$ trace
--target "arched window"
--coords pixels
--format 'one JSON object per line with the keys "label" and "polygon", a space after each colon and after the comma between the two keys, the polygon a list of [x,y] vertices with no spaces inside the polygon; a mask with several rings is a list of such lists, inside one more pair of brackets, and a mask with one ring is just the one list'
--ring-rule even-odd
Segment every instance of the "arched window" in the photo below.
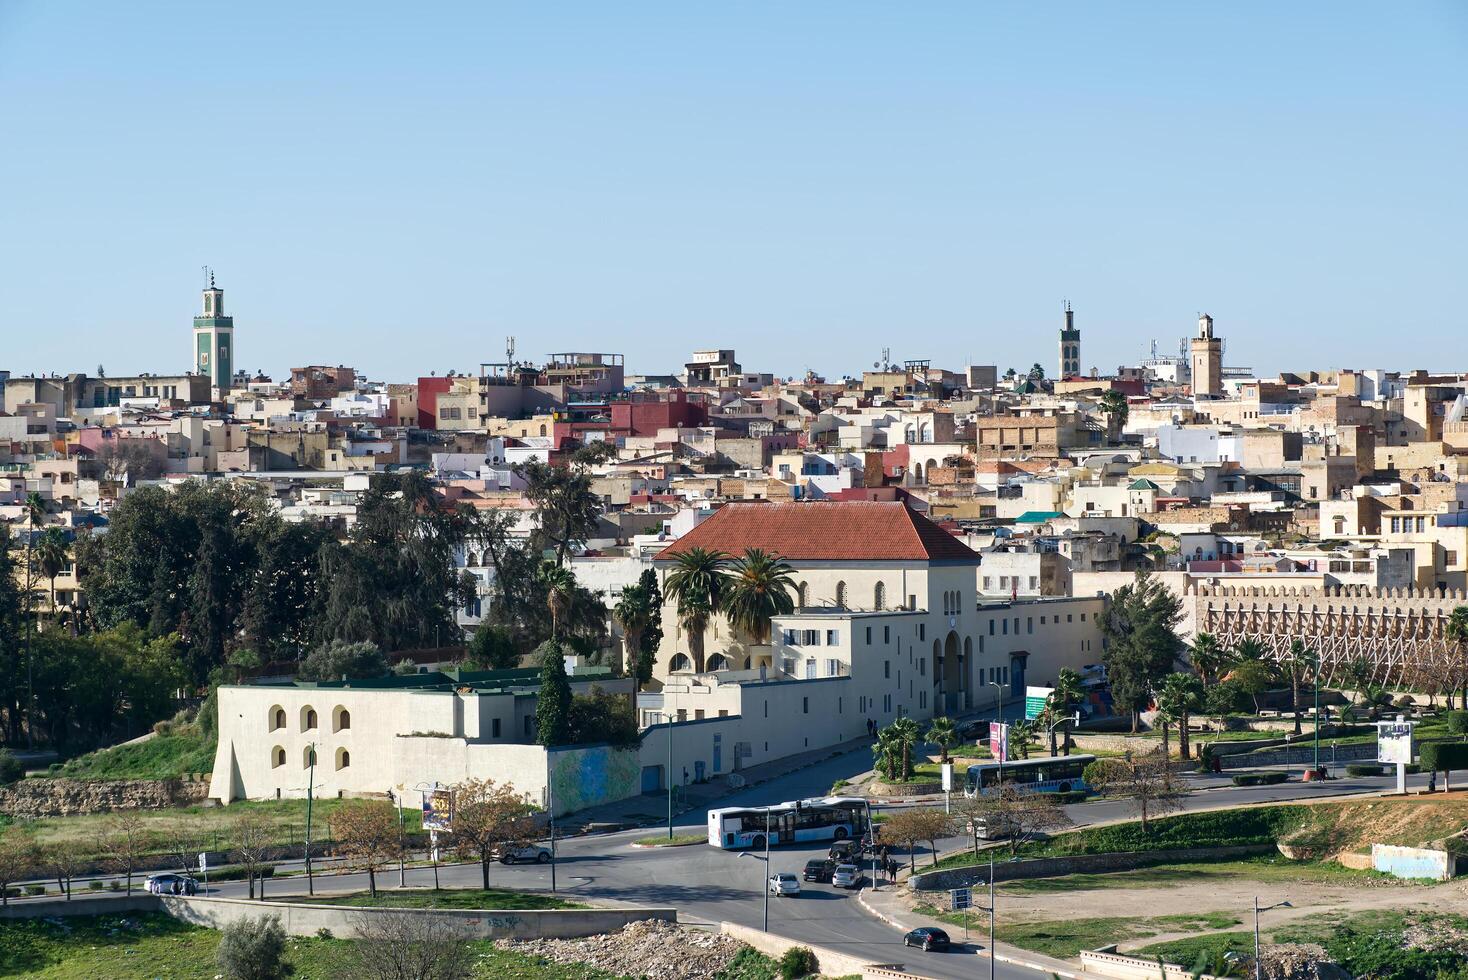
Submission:
{"label": "arched window", "polygon": [[539,435],[544,438],[547,434],[546,425],[542,424],[539,427]]}
{"label": "arched window", "polygon": [[344,769],[350,766],[350,755],[347,749],[339,747],[336,751],[336,757],[335,768],[338,770]]}
{"label": "arched window", "polygon": [[886,593],[885,584],[879,581],[875,586],[874,591],[874,609],[883,611],[886,607]]}
{"label": "arched window", "polygon": [[676,653],[670,662],[670,671],[676,672],[685,671],[690,671],[692,667],[691,659],[685,653]]}
{"label": "arched window", "polygon": [[807,583],[801,581],[797,586],[797,608],[804,608],[807,606],[808,590]]}
{"label": "arched window", "polygon": [[466,555],[465,563],[467,567],[474,567],[478,565],[477,556],[475,552],[469,551]]}
{"label": "arched window", "polygon": [[317,713],[313,707],[307,705],[302,707],[301,712],[301,731],[309,731],[318,728],[318,718]]}
{"label": "arched window", "polygon": [[269,730],[273,731],[286,728],[286,713],[284,709],[278,705],[271,707],[269,715]]}
{"label": "arched window", "polygon": [[838,581],[835,591],[835,600],[837,608],[846,609],[848,600],[846,583],[843,581]]}
{"label": "arched window", "polygon": [[284,766],[286,761],[286,753],[284,748],[280,746],[276,746],[272,749],[271,758],[272,768],[278,768]]}
{"label": "arched window", "polygon": [[709,657],[706,666],[709,671],[729,670],[731,666],[729,659],[723,654],[716,653]]}
{"label": "arched window", "polygon": [[351,725],[351,720],[349,710],[342,706],[336,706],[333,710],[333,731],[338,732],[350,729]]}
{"label": "arched window", "polygon": [[303,749],[303,756],[302,765],[303,769],[309,769],[313,765],[314,759],[314,747],[308,746]]}

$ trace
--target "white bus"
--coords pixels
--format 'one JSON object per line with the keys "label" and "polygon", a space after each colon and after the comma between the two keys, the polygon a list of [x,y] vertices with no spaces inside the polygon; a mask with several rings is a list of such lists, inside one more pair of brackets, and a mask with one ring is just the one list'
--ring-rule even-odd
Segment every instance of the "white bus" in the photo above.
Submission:
{"label": "white bus", "polygon": [[861,798],[847,797],[826,797],[787,802],[767,807],[729,807],[708,810],[709,845],[724,849],[763,849],[766,845],[767,826],[770,846],[787,843],[860,837],[867,829],[867,801]]}
{"label": "white bus", "polygon": [[968,798],[987,793],[1002,780],[1026,792],[1054,792],[1089,791],[1090,787],[1083,780],[1084,767],[1097,759],[1091,755],[1075,755],[1066,757],[1054,757],[1006,762],[1001,765],[997,762],[968,766],[964,794]]}

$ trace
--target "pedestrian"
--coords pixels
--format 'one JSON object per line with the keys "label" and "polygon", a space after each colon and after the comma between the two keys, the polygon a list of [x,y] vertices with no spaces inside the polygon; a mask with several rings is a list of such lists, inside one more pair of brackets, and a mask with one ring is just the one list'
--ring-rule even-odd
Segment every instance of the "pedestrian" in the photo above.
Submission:
{"label": "pedestrian", "polygon": [[888,858],[886,861],[886,865],[890,882],[895,883],[898,870],[898,864],[894,859]]}
{"label": "pedestrian", "polygon": [[1430,793],[1435,792],[1436,788],[1436,769],[1430,771],[1429,781],[1427,787],[1427,791]]}

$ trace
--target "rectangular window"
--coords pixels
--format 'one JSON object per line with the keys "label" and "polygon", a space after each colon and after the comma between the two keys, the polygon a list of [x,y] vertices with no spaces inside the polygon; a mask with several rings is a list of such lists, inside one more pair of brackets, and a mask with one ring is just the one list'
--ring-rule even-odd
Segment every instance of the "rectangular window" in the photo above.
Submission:
{"label": "rectangular window", "polygon": [[1084,612],[1080,614],[1080,618],[1081,622],[1085,622],[1086,620],[1086,612],[1085,614]]}
{"label": "rectangular window", "polygon": [[872,642],[872,627],[869,626],[865,628],[865,641],[869,646]]}
{"label": "rectangular window", "polygon": [[983,588],[986,592],[992,590],[992,578],[986,575],[983,579]]}
{"label": "rectangular window", "polygon": [[884,661],[884,679],[890,679],[891,677],[890,661]]}
{"label": "rectangular window", "polygon": [[782,641],[785,645],[790,646],[797,645],[796,631],[792,629],[782,629]]}
{"label": "rectangular window", "polygon": [[804,645],[815,646],[820,645],[820,631],[811,629],[802,631],[802,641]]}
{"label": "rectangular window", "polygon": [[841,662],[839,659],[831,658],[827,660],[827,676],[834,677],[839,675]]}
{"label": "rectangular window", "polygon": [[1039,580],[1037,576],[1029,576],[1029,587],[1031,591],[1038,590],[1039,584]]}
{"label": "rectangular window", "polygon": [[826,645],[831,646],[839,645],[839,632],[836,630],[826,630]]}
{"label": "rectangular window", "polygon": [[919,624],[918,629],[918,637],[920,641],[925,640],[925,624]]}
{"label": "rectangular window", "polygon": [[1008,635],[1009,629],[1009,619],[1002,620],[1002,631],[1003,635]]}
{"label": "rectangular window", "polygon": [[926,704],[927,700],[926,696],[926,692],[920,692],[920,708],[926,708]]}
{"label": "rectangular window", "polygon": [[527,715],[523,720],[524,735],[528,737],[532,735],[532,725],[534,721],[534,716]]}
{"label": "rectangular window", "polygon": [[1027,617],[1027,634],[1034,634],[1034,617]]}
{"label": "rectangular window", "polygon": [[809,711],[809,697],[802,697],[803,707],[803,713],[808,715]]}
{"label": "rectangular window", "polygon": [[918,670],[920,676],[925,676],[925,658],[918,658]]}
{"label": "rectangular window", "polygon": [[992,618],[988,623],[988,632],[990,636],[995,635],[995,622]]}
{"label": "rectangular window", "polygon": [[1073,622],[1073,614],[1067,614],[1067,623]]}
{"label": "rectangular window", "polygon": [[497,718],[492,719],[492,738],[499,738],[501,735],[501,719]]}
{"label": "rectangular window", "polygon": [[890,625],[884,625],[884,643],[890,643]]}
{"label": "rectangular window", "polygon": [[705,709],[695,709],[695,720],[700,720],[704,719],[705,715]]}
{"label": "rectangular window", "polygon": [[1001,684],[1009,684],[1009,669],[1008,666],[1001,668]]}
{"label": "rectangular window", "polygon": [[805,661],[805,673],[806,679],[815,679],[816,677],[817,661],[813,658]]}
{"label": "rectangular window", "polygon": [[1445,563],[1448,565],[1455,565],[1457,562],[1457,552],[1449,550],[1445,554]]}
{"label": "rectangular window", "polygon": [[768,703],[766,699],[763,704],[763,716],[768,719]]}

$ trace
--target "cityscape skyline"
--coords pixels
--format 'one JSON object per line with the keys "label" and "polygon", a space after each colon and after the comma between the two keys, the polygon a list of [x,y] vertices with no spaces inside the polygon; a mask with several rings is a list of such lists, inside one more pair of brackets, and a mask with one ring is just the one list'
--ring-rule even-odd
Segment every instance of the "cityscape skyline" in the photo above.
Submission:
{"label": "cityscape skyline", "polygon": [[[1047,7],[936,5],[920,17],[869,7],[750,8],[736,13],[659,7],[609,13],[587,6],[548,12],[448,7],[405,27],[387,8],[217,11],[198,21],[159,5],[89,11],[15,3],[0,11],[0,98],[20,152],[0,160],[0,179],[16,189],[0,251],[10,279],[0,298],[12,372],[182,369],[200,265],[216,266],[239,321],[238,368],[277,374],[297,363],[351,362],[373,377],[413,376],[490,361],[512,333],[525,351],[617,350],[636,371],[673,371],[689,348],[736,347],[755,370],[855,375],[882,351],[944,364],[1050,365],[1065,300],[1086,336],[1083,370],[1136,362],[1153,339],[1168,353],[1204,309],[1231,343],[1227,360],[1262,372],[1348,367],[1435,368],[1454,350],[1466,195],[1455,167],[1468,147],[1462,63],[1468,17],[1459,5],[1428,4],[1386,13],[1365,5],[1303,5],[1273,12],[1267,31],[1218,11],[1148,5]],[[1411,350],[1385,340],[1411,332]]]}

